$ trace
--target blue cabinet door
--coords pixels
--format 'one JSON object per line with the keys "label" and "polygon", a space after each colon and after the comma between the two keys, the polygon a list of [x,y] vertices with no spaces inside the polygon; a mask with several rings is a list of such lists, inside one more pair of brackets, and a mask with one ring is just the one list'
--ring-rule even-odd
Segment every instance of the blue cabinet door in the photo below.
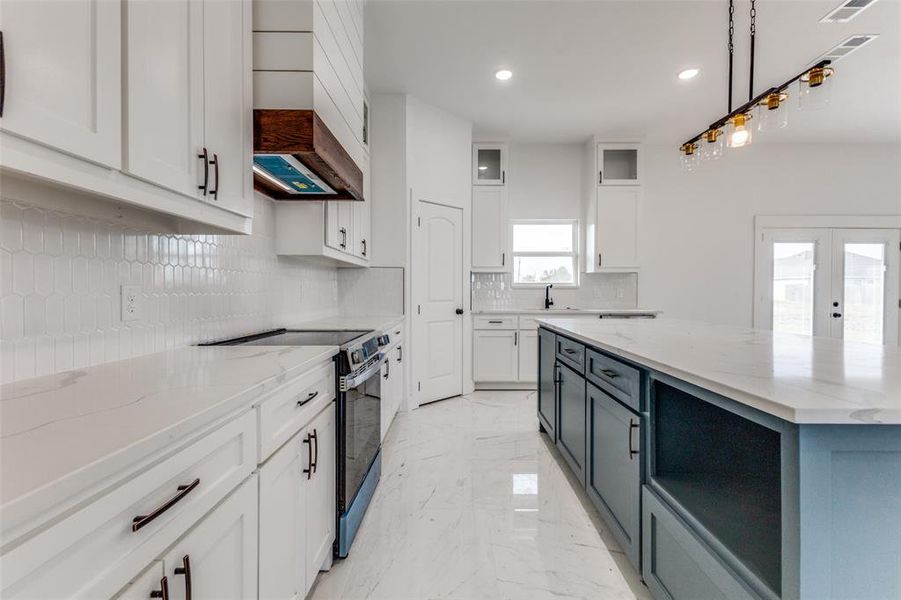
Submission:
{"label": "blue cabinet door", "polygon": [[556,406],[557,402],[556,389],[556,356],[556,335],[545,329],[539,329],[538,352],[539,369],[538,380],[538,413],[539,421],[552,440],[556,441]]}
{"label": "blue cabinet door", "polygon": [[640,533],[641,462],[640,458],[641,438],[640,418],[593,384],[589,382],[586,387],[588,417],[586,426],[587,448],[586,491],[634,566],[639,569]]}
{"label": "blue cabinet door", "polygon": [[585,381],[583,377],[566,365],[558,362],[558,381],[557,446],[564,458],[580,481],[584,486],[585,478],[585,432],[586,408]]}

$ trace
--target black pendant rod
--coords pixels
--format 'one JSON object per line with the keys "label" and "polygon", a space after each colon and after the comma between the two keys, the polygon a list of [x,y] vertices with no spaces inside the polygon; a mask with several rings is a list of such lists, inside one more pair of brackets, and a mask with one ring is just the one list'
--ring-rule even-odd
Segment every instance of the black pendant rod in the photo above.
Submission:
{"label": "black pendant rod", "polygon": [[749,86],[748,97],[749,101],[753,98],[754,92],[755,55],[756,37],[756,4],[755,0],[751,0],[750,19],[750,63]]}
{"label": "black pendant rod", "polygon": [[734,0],[729,0],[728,43],[728,110],[730,113],[733,109],[733,76],[734,42]]}
{"label": "black pendant rod", "polygon": [[780,85],[770,88],[758,95],[752,98],[746,103],[731,111],[710,125],[702,131],[693,137],[685,141],[683,145],[691,144],[701,139],[706,132],[713,129],[717,129],[723,126],[733,117],[738,114],[742,114],[747,112],[758,102],[772,93],[780,92],[799,79],[813,69],[826,67],[833,61],[824,59],[800,72]]}

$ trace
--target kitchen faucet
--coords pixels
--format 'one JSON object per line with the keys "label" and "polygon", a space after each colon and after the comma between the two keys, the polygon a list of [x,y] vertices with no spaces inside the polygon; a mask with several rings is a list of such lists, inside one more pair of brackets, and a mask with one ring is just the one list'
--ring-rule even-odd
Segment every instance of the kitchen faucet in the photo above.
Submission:
{"label": "kitchen faucet", "polygon": [[545,294],[544,307],[547,311],[553,304],[554,306],[554,301],[550,297],[550,290],[553,286],[553,284],[547,284],[545,290]]}

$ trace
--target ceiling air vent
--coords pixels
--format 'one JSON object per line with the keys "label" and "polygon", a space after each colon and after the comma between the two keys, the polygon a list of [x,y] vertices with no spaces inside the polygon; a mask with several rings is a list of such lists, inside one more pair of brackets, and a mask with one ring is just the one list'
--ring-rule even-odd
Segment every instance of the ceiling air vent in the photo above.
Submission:
{"label": "ceiling air vent", "polygon": [[869,43],[873,40],[878,37],[878,34],[858,34],[850,37],[822,55],[813,62],[818,62],[822,60],[828,60],[835,62]]}
{"label": "ceiling air vent", "polygon": [[822,23],[846,23],[858,15],[864,10],[876,2],[876,0],[847,0],[831,11],[819,21]]}

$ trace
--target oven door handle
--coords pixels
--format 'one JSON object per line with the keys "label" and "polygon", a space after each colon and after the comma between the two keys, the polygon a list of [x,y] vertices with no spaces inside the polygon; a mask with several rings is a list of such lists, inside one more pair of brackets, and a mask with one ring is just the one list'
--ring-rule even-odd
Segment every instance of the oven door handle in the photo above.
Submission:
{"label": "oven door handle", "polygon": [[388,356],[381,353],[378,355],[378,360],[363,372],[355,375],[348,375],[341,378],[340,385],[340,391],[345,392],[360,385],[371,377],[379,375],[381,366],[388,360]]}

